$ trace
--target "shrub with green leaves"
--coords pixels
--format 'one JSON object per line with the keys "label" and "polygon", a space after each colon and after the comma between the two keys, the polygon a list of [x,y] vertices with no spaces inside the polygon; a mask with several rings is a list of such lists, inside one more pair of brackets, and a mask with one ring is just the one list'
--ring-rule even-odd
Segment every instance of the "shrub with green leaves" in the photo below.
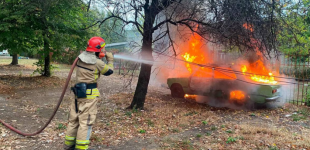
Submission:
{"label": "shrub with green leaves", "polygon": [[305,96],[304,101],[307,106],[310,106],[310,89],[306,90],[304,94]]}
{"label": "shrub with green leaves", "polygon": [[142,129],[138,132],[141,133],[146,133],[146,130]]}
{"label": "shrub with green leaves", "polygon": [[57,127],[55,127],[57,128],[55,129],[62,130],[66,129],[66,125],[65,125],[61,123],[59,123]]}
{"label": "shrub with green leaves", "polygon": [[237,138],[232,137],[228,137],[228,138],[226,142],[226,143],[230,144],[228,143],[233,143],[237,141]]}
{"label": "shrub with green leaves", "polygon": [[199,138],[203,136],[201,134],[197,134],[196,137]]}
{"label": "shrub with green leaves", "polygon": [[203,126],[204,125],[207,125],[207,121],[202,121]]}

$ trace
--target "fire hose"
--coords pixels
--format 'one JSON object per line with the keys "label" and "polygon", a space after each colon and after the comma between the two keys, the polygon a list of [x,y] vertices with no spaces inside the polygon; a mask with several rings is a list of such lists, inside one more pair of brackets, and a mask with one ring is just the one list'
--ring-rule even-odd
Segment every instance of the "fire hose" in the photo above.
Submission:
{"label": "fire hose", "polygon": [[42,127],[37,131],[33,133],[25,133],[17,129],[6,123],[2,120],[0,118],[0,123],[1,123],[8,128],[13,131],[17,133],[18,134],[25,136],[33,136],[38,134],[42,132],[49,124],[54,117],[59,108],[60,105],[62,101],[67,88],[71,78],[71,76],[76,65],[78,60],[78,58],[77,57],[71,67],[70,71],[66,80],[66,82],[63,88],[62,94],[61,95],[55,108],[54,109],[53,113],[49,119],[45,124],[43,127]]}

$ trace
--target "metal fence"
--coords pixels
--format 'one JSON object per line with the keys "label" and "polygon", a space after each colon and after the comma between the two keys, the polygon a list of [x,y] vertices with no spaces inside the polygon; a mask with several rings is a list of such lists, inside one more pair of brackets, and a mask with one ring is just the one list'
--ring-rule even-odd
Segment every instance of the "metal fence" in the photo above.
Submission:
{"label": "metal fence", "polygon": [[310,95],[310,90],[308,86],[309,85],[310,73],[310,65],[308,56],[300,55],[281,55],[279,58],[279,74],[285,77],[285,78],[281,80],[284,80],[283,85],[283,93],[282,97],[288,102],[299,105],[308,105],[309,107]]}
{"label": "metal fence", "polygon": [[132,62],[128,61],[126,61],[119,59],[115,59],[114,64],[114,69],[115,73],[119,74],[120,75],[129,75],[133,76],[138,77],[140,68],[140,65],[137,63]]}

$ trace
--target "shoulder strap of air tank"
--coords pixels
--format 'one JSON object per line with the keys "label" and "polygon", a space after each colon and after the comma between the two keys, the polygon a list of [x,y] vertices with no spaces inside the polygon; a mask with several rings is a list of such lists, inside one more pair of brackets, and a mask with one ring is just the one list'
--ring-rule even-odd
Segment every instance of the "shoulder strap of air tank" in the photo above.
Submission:
{"label": "shoulder strap of air tank", "polygon": [[77,64],[76,66],[80,68],[82,68],[90,71],[94,71],[94,70],[81,66]]}

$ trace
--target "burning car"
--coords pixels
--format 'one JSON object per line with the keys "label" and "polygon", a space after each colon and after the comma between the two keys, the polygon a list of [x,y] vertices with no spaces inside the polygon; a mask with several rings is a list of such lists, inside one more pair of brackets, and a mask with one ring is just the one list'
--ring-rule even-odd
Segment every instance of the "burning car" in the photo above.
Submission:
{"label": "burning car", "polygon": [[[214,54],[214,50],[211,51],[209,47],[205,45],[202,39],[199,35],[194,34],[189,38],[188,42],[181,42],[180,51],[181,60],[178,64],[179,70],[171,70],[167,83],[171,91],[171,96],[180,98],[195,97],[195,95],[200,95],[212,97],[216,100],[223,102],[226,101],[240,105],[253,104],[253,103],[260,104],[264,104],[275,101],[280,98],[280,91],[281,85],[278,84],[273,73],[278,73],[273,70],[267,59],[264,58],[258,47],[253,51],[242,54],[235,58],[226,59],[220,59]],[[253,38],[253,43],[259,43],[259,41]],[[245,27],[249,27],[246,24]]]}
{"label": "burning car", "polygon": [[[197,95],[210,96],[222,102],[225,101],[241,105],[253,102],[257,104],[265,104],[269,102],[273,102],[280,98],[280,85],[276,84],[276,81],[272,80],[268,80],[268,76],[260,76],[256,75],[253,79],[259,80],[261,82],[248,82],[243,78],[248,77],[237,72],[230,67],[224,66],[217,66],[219,67],[208,68],[204,68],[200,69],[200,73],[204,71],[204,76],[200,76],[197,72],[191,74],[191,76],[187,77],[168,78],[167,83],[171,91],[171,96],[178,98],[185,98],[191,95]],[[264,79],[264,81],[260,80]]]}

